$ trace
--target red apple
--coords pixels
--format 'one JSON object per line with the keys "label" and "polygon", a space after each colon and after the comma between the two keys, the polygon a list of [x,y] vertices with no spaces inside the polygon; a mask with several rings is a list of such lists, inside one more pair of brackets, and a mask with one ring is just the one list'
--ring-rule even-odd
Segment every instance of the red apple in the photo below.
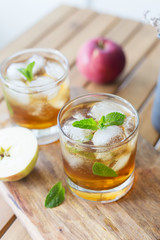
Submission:
{"label": "red apple", "polygon": [[77,56],[77,60],[76,63],[79,70],[83,76],[87,78],[87,79],[96,83],[108,83],[114,81],[122,71],[125,65],[125,55],[123,51],[121,46],[110,40],[103,37],[99,37],[99,38],[92,39],[86,42],[80,49]]}

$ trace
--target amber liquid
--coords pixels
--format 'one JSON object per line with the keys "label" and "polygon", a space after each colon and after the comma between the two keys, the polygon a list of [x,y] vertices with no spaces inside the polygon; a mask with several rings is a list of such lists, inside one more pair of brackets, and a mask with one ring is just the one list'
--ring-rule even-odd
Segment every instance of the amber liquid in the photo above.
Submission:
{"label": "amber liquid", "polygon": [[[118,175],[117,177],[103,177],[95,175],[92,172],[92,168],[94,161],[87,159],[86,158],[86,163],[80,167],[76,168],[71,168],[67,161],[66,161],[64,156],[63,155],[65,173],[66,173],[69,178],[77,185],[87,189],[98,190],[112,189],[113,188],[120,185],[121,184],[126,181],[133,171],[135,166],[135,156],[136,148],[135,150],[131,155],[126,166],[121,169],[117,171]],[[96,160],[95,162],[101,162],[105,165],[105,162],[100,160],[98,161]]]}
{"label": "amber liquid", "polygon": [[10,103],[11,108],[13,109],[13,113],[12,120],[19,125],[30,129],[43,129],[48,128],[57,124],[57,117],[59,110],[60,109],[56,109],[49,104],[48,103],[46,99],[45,98],[43,99],[35,100],[31,101],[31,105],[25,106],[25,109],[23,106],[19,106],[13,103]]}

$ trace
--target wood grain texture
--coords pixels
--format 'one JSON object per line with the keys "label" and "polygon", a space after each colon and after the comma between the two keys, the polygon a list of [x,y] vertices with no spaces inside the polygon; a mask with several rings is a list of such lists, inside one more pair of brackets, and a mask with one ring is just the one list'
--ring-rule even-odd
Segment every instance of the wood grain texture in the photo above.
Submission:
{"label": "wood grain texture", "polygon": [[68,17],[63,23],[60,27],[59,27],[54,30],[50,31],[48,35],[41,40],[40,38],[38,42],[35,46],[36,47],[44,47],[55,48],[59,48],[63,45],[66,44],[67,41],[73,37],[73,35],[77,33],[82,30],[85,25],[97,15],[97,14],[92,11],[88,9],[84,9],[75,11],[75,13],[69,16]]}
{"label": "wood grain texture", "polygon": [[136,176],[134,185],[131,191],[122,199],[115,203],[104,205],[106,204],[87,202],[74,197],[66,187],[66,198],[64,203],[60,206],[54,209],[45,209],[44,204],[45,197],[48,191],[58,180],[62,180],[65,186],[59,143],[56,143],[40,147],[40,152],[38,162],[32,173],[26,179],[13,183],[0,183],[0,190],[19,218],[28,230],[34,240],[44,239],[46,240],[59,239],[68,239],[72,240],[91,239],[114,239],[155,240],[160,236],[160,220],[159,216],[160,212],[159,206],[160,202],[158,196],[160,189],[160,174],[159,176],[160,167],[159,162],[160,154],[154,150],[152,146],[140,137],[136,163]]}
{"label": "wood grain texture", "polygon": [[78,50],[83,43],[93,37],[103,35],[107,29],[111,28],[112,27],[118,22],[118,18],[108,15],[101,14],[96,17],[88,24],[83,28],[83,31],[81,31],[72,38],[64,47],[60,49],[64,55],[68,58],[70,65],[73,65],[75,61],[75,60]]}
{"label": "wood grain texture", "polygon": [[19,239],[27,240],[31,240],[31,238],[28,234],[26,230],[19,221],[18,219],[16,220],[15,220],[13,224],[12,224],[8,230],[1,239],[2,240],[21,240]]}
{"label": "wood grain texture", "polygon": [[1,208],[0,215],[0,237],[1,237],[11,224],[15,219],[16,218],[15,215],[14,215],[12,210],[4,200],[2,196],[0,194],[0,204]]}
{"label": "wood grain texture", "polygon": [[106,37],[110,39],[121,45],[122,43],[123,45],[127,42],[140,30],[141,27],[142,29],[142,24],[138,22],[132,20],[126,19],[121,19],[117,25],[108,32],[110,33],[105,34],[105,38]]}
{"label": "wood grain texture", "polygon": [[124,98],[129,100],[135,107],[135,108],[139,109],[149,94],[155,86],[157,82],[159,70],[160,70],[160,66],[159,61],[156,60],[159,58],[160,47],[159,43],[155,48],[153,48],[151,52],[144,60],[140,67],[140,68],[137,69],[132,78],[125,87],[122,88],[118,93],[118,95]]}

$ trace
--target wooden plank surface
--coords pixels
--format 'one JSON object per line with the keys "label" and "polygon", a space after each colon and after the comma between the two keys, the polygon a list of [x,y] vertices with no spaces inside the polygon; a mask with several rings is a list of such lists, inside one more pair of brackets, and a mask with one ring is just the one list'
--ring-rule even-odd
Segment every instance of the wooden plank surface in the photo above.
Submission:
{"label": "wooden plank surface", "polygon": [[[160,167],[159,162],[160,154],[153,149],[146,141],[140,138],[138,152],[136,160],[136,179],[132,190],[126,196],[116,203],[106,205],[98,203],[97,204],[81,200],[73,196],[66,187],[66,198],[64,203],[56,209],[45,209],[44,204],[45,197],[48,191],[57,180],[62,180],[65,187],[64,177],[62,169],[61,153],[59,143],[56,143],[40,147],[40,153],[38,163],[32,173],[26,179],[12,183],[0,184],[0,190],[5,198],[14,210],[16,214],[28,230],[34,240],[68,239],[73,240],[90,239],[118,239],[128,239],[128,238],[136,240],[142,239],[147,240],[151,239],[156,240],[160,233],[159,225],[160,221],[159,214],[160,214],[158,194],[160,190],[160,174],[159,176]],[[152,164],[149,160],[152,159]]]}
{"label": "wooden plank surface", "polygon": [[[150,94],[154,88],[156,83],[158,68],[158,60],[159,45],[156,39],[154,30],[148,26],[144,26],[141,24],[132,20],[122,19],[107,15],[99,15],[89,10],[80,10],[65,6],[61,6],[42,20],[3,50],[1,51],[0,60],[2,60],[8,55],[23,48],[34,47],[50,47],[57,48],[64,52],[69,59],[71,67],[71,82],[72,86],[83,86],[89,91],[94,91],[111,92],[115,93],[119,90],[118,94],[132,101],[140,111],[140,117],[142,124],[140,124],[140,133],[153,144],[157,142],[159,135],[154,129],[151,124],[150,117],[153,100],[153,93],[151,98]],[[103,35],[112,39],[123,46],[127,55],[128,62],[127,63],[126,69],[117,82],[112,85],[108,85],[104,86],[92,84],[80,75],[75,65],[75,59],[78,49],[82,43],[90,38],[94,37]],[[13,230],[14,232],[14,239],[21,239],[27,238],[27,233],[23,230],[22,238],[19,236],[19,232],[14,230],[20,228],[23,229],[20,225],[19,221],[15,221],[10,229],[8,240],[12,234]],[[3,232],[0,229],[0,234],[4,233],[14,219],[13,211],[9,211],[8,218],[6,214],[5,220],[0,222],[0,226]],[[1,92],[0,94],[0,109],[3,114],[0,114],[0,122],[5,124],[9,123],[8,116]],[[0,204],[0,211],[4,216],[5,210],[7,213],[8,206],[5,204]],[[141,86],[137,97],[135,99],[133,93],[135,92],[139,84]],[[143,89],[143,84],[146,83],[146,88]],[[7,239],[8,230],[4,237]],[[63,34],[63,38],[60,39],[61,34]],[[144,94],[140,94],[142,90]],[[13,227],[16,223],[16,228]],[[132,86],[134,90],[132,93]],[[140,102],[138,99],[140,96]]]}
{"label": "wooden plank surface", "polygon": [[[60,49],[63,54],[67,57],[71,66],[75,63],[75,59],[79,48],[81,45],[82,44],[89,39],[94,37],[96,36],[103,35],[107,29],[111,28],[112,27],[118,22],[118,18],[114,17],[110,15],[105,15],[101,14],[94,18],[88,25],[83,28],[83,31],[80,32],[71,39],[64,47]],[[101,24],[104,23],[106,24]]]}
{"label": "wooden plank surface", "polygon": [[31,238],[28,234],[26,230],[19,221],[18,218],[10,227],[6,233],[1,239],[4,240],[10,240],[8,239],[19,240],[21,239],[26,240],[31,240]]}
{"label": "wooden plank surface", "polygon": [[53,30],[45,37],[36,44],[35,47],[44,47],[59,48],[67,42],[68,42],[68,40],[72,38],[72,36],[82,30],[85,25],[97,15],[97,14],[90,10],[86,9],[81,9],[83,10],[78,10],[73,14],[68,17],[59,28],[56,28],[55,31]]}
{"label": "wooden plank surface", "polygon": [[1,208],[0,217],[0,237],[1,237],[12,223],[15,219],[16,218],[8,204],[4,201],[3,197],[0,194],[0,204]]}

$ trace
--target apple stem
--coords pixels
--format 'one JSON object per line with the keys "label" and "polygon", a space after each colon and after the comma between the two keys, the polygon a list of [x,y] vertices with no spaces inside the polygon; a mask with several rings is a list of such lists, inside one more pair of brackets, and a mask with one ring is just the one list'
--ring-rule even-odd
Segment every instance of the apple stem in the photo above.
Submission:
{"label": "apple stem", "polygon": [[102,40],[99,40],[98,43],[98,47],[102,49],[104,49],[104,44]]}

